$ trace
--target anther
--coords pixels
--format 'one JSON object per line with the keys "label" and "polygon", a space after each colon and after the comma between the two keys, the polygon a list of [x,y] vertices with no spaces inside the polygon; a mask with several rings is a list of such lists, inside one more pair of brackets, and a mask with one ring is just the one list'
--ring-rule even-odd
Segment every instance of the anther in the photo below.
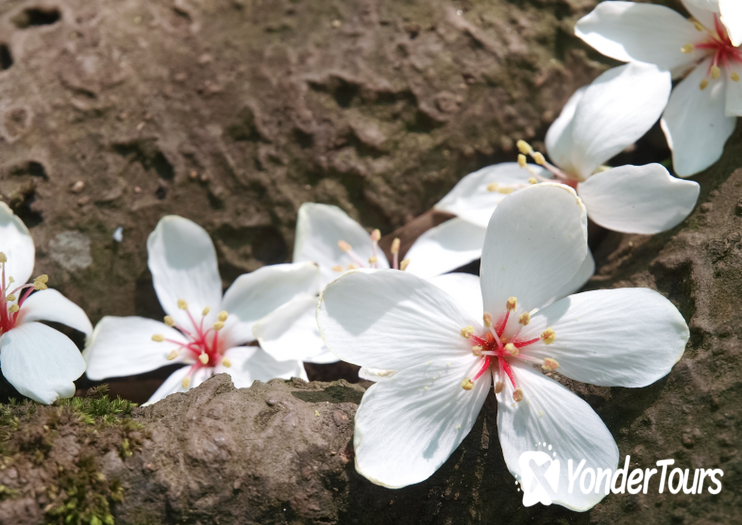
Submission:
{"label": "anther", "polygon": [[554,330],[550,327],[540,334],[540,338],[544,343],[548,345],[553,343],[555,340],[555,334]]}
{"label": "anther", "polygon": [[350,244],[345,241],[341,240],[339,241],[338,242],[338,247],[343,251],[347,252],[351,250],[352,248]]}
{"label": "anther", "polygon": [[390,250],[392,254],[396,254],[399,253],[400,245],[401,242],[399,238],[395,238],[392,242]]}
{"label": "anther", "polygon": [[483,320],[485,327],[489,328],[493,326],[491,314],[490,314],[486,312],[483,315]]}
{"label": "anther", "polygon": [[460,334],[463,338],[470,339],[474,332],[474,327],[470,325],[461,329]]}
{"label": "anther", "polygon": [[686,54],[688,54],[692,53],[694,49],[694,45],[689,43],[682,46],[681,51]]}
{"label": "anther", "polygon": [[13,294],[11,294],[7,296],[7,301],[9,301],[11,302],[16,300],[16,296]]}
{"label": "anther", "polygon": [[523,312],[519,317],[519,324],[525,326],[529,324],[531,319],[530,313],[526,312]]}
{"label": "anther", "polygon": [[180,352],[178,350],[174,349],[172,350],[171,350],[167,356],[167,360],[172,360],[179,356]]}
{"label": "anther", "polygon": [[710,72],[712,79],[716,80],[720,77],[721,73],[721,69],[717,66],[713,65],[715,66],[712,66]]}
{"label": "anther", "polygon": [[507,343],[504,348],[505,352],[509,354],[514,357],[519,355],[519,350],[515,345],[511,343]]}
{"label": "anther", "polygon": [[223,358],[220,364],[226,368],[230,368],[232,364],[231,365],[231,361],[227,358]]}
{"label": "anther", "polygon": [[518,140],[516,144],[517,147],[521,154],[530,154],[533,152],[533,148],[526,141],[522,140]]}
{"label": "anther", "polygon": [[523,397],[523,393],[521,388],[516,388],[514,392],[513,393],[513,397],[514,401],[518,402],[522,401]]}
{"label": "anther", "polygon": [[509,297],[506,304],[506,307],[508,311],[514,311],[517,307],[517,298],[515,297]]}
{"label": "anther", "polygon": [[164,336],[161,334],[156,334],[152,335],[152,340],[156,342],[163,342],[164,340]]}
{"label": "anther", "polygon": [[348,270],[353,270],[358,269],[358,266],[356,264],[352,263],[349,263],[347,267]]}
{"label": "anther", "polygon": [[216,332],[217,331],[221,330],[224,326],[224,322],[220,321],[218,321],[213,324],[213,328]]}
{"label": "anther", "polygon": [[202,316],[207,316],[210,311],[210,307],[205,307],[202,312]]}
{"label": "anther", "polygon": [[472,347],[472,352],[475,356],[480,357],[484,348],[480,345],[476,345]]}
{"label": "anther", "polygon": [[705,79],[702,79],[699,85],[700,90],[705,90],[709,83],[708,80],[704,78]]}
{"label": "anther", "polygon": [[497,192],[501,194],[505,194],[505,195],[513,193],[515,190],[515,188],[511,187],[501,187],[497,189]]}
{"label": "anther", "polygon": [[7,257],[5,253],[4,252],[0,252],[0,263],[6,263],[7,261]]}
{"label": "anther", "polygon": [[544,358],[544,363],[541,367],[546,371],[551,371],[555,370],[559,368],[559,364],[555,359],[551,358],[546,358],[545,360]]}
{"label": "anther", "polygon": [[200,362],[204,365],[206,365],[207,364],[209,360],[209,356],[204,352],[200,354],[198,358]]}
{"label": "anther", "polygon": [[182,310],[187,310],[188,308],[188,304],[185,300],[181,299],[178,299],[177,304],[178,308]]}
{"label": "anther", "polygon": [[227,320],[228,316],[228,312],[224,311],[221,311],[218,316],[218,320],[222,322],[224,322]]}
{"label": "anther", "polygon": [[46,283],[48,282],[48,275],[44,274],[43,274],[39,276],[34,280],[34,289],[37,290],[43,290],[47,289]]}
{"label": "anther", "polygon": [[518,165],[522,168],[525,168],[527,165],[527,159],[525,155],[523,154],[519,154],[517,158]]}
{"label": "anther", "polygon": [[9,284],[11,284],[15,282],[14,278],[11,276],[9,276],[8,280]]}
{"label": "anther", "polygon": [[467,378],[461,382],[461,387],[465,390],[469,391],[473,389],[474,385],[474,383],[471,379]]}
{"label": "anther", "polygon": [[740,78],[740,77],[736,72],[732,72],[730,76],[731,80],[735,82],[739,82]]}
{"label": "anther", "polygon": [[188,389],[191,381],[189,377],[185,377],[181,382],[182,386],[184,389]]}
{"label": "anther", "polygon": [[17,304],[13,304],[15,305],[10,306],[8,310],[10,313],[14,313],[18,312],[20,308],[19,307]]}
{"label": "anther", "polygon": [[336,265],[332,267],[332,270],[339,273],[342,272],[343,272],[344,269],[342,265]]}
{"label": "anther", "polygon": [[487,191],[492,192],[497,192],[498,190],[499,184],[496,182],[495,182],[488,184],[486,187]]}
{"label": "anther", "polygon": [[536,151],[533,155],[534,162],[539,165],[543,166],[546,162],[544,157],[542,153]]}
{"label": "anther", "polygon": [[537,178],[531,177],[528,179],[528,183],[532,185],[537,184],[538,182]]}
{"label": "anther", "polygon": [[400,263],[400,269],[401,271],[405,271],[410,262],[410,259],[406,258],[407,259],[403,259]]}
{"label": "anther", "polygon": [[500,381],[497,381],[495,384],[495,393],[498,394],[502,392],[504,388],[504,382]]}
{"label": "anther", "polygon": [[175,326],[176,322],[175,321],[170,315],[164,317],[164,321],[166,325],[171,327]]}
{"label": "anther", "polygon": [[703,32],[705,29],[705,27],[698,21],[694,21],[694,26],[699,32]]}
{"label": "anther", "polygon": [[371,234],[371,239],[373,242],[377,242],[379,241],[381,237],[381,233],[379,229],[375,229]]}
{"label": "anther", "polygon": [[369,264],[375,264],[378,260],[378,258],[374,256],[371,257],[370,256],[368,260]]}

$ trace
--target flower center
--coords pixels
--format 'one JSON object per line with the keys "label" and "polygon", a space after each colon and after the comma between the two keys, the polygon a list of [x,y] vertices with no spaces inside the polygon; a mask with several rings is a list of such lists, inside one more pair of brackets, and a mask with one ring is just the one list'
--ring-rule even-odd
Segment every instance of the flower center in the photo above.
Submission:
{"label": "flower center", "polygon": [[[340,273],[360,268],[365,268],[378,269],[378,242],[381,238],[381,234],[380,230],[376,229],[370,235],[373,247],[372,256],[368,259],[367,263],[358,255],[353,250],[351,245],[347,242],[343,240],[338,240],[338,247],[349,256],[353,262],[347,265],[347,268],[340,264],[332,267],[333,271]],[[393,258],[392,269],[405,270],[410,261],[406,259],[399,261],[399,257],[400,239],[396,238],[392,241],[391,251]]]}
{"label": "flower center", "polygon": [[471,326],[461,329],[461,335],[472,342],[472,353],[478,358],[472,374],[460,383],[465,390],[471,390],[476,382],[491,367],[495,374],[495,392],[500,393],[504,387],[504,381],[509,380],[514,388],[513,399],[519,403],[523,398],[522,388],[518,387],[510,362],[514,359],[541,366],[545,371],[552,371],[560,366],[554,358],[541,359],[528,355],[527,347],[537,343],[552,344],[557,336],[552,328],[547,328],[537,338],[527,339],[520,337],[521,329],[530,323],[530,313],[525,311],[518,315],[517,299],[511,296],[506,303],[506,310],[494,323],[491,314],[485,313],[483,317],[485,330],[481,335],[475,335],[475,329]]}
{"label": "flower center", "polygon": [[[520,152],[518,156],[518,163],[520,167],[528,170],[533,176],[528,179],[529,184],[535,184],[539,182],[553,182],[541,176],[540,176],[528,166],[527,159],[529,155],[534,161],[534,162],[551,173],[557,178],[559,182],[575,189],[578,183],[585,180],[578,174],[572,174],[562,170],[547,161],[542,153],[534,150],[530,144],[523,140],[518,140],[516,144]],[[509,193],[514,190],[503,191],[497,183],[494,183],[488,186],[488,191],[498,191],[501,193]],[[520,185],[517,189],[521,189],[524,185]],[[494,188],[489,188],[494,184]]]}
{"label": "flower center", "polygon": [[[731,70],[731,63],[742,64],[742,50],[732,44],[726,29],[720,21],[718,15],[714,13],[714,26],[713,30],[705,27],[699,21],[694,21],[694,25],[698,31],[703,33],[702,39],[695,43],[690,43],[685,45],[681,48],[682,52],[687,54],[693,52],[694,49],[701,49],[706,51],[706,56],[712,56],[712,62],[706,74],[706,77],[710,76],[714,81],[721,76],[721,67],[725,67],[731,79],[737,83],[740,79],[739,74]],[[704,78],[700,83],[699,88],[703,91],[709,84],[708,78]]]}
{"label": "flower center", "polygon": [[228,368],[232,364],[224,355],[224,338],[219,338],[219,333],[228,317],[228,312],[222,311],[218,316],[218,320],[210,326],[205,327],[205,319],[210,311],[209,307],[204,308],[198,321],[190,312],[186,300],[178,299],[178,307],[186,312],[190,326],[185,327],[179,324],[170,316],[165,316],[164,320],[165,324],[178,330],[186,337],[187,341],[183,342],[166,338],[160,334],[154,334],[151,339],[157,342],[166,342],[177,345],[167,355],[167,360],[172,360],[180,356],[182,352],[186,352],[185,363],[192,363],[189,373],[182,381],[183,388],[189,388],[192,374],[200,368],[213,368],[220,364]]}
{"label": "flower center", "polygon": [[16,326],[23,304],[30,294],[35,290],[42,290],[47,289],[48,275],[44,274],[37,277],[33,283],[23,284],[11,290],[11,287],[15,281],[12,276],[6,276],[6,269],[7,257],[4,252],[0,252],[0,265],[2,269],[0,280],[0,335],[10,330]]}

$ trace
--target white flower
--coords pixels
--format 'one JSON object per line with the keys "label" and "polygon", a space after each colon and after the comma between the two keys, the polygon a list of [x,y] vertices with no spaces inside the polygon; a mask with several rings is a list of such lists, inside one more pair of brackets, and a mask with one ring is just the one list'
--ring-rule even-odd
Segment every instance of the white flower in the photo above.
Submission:
{"label": "white flower", "polygon": [[[608,1],[600,3],[592,12],[577,22],[575,34],[603,54],[625,62],[643,62],[655,64],[664,70],[671,71],[675,78],[686,76],[673,91],[661,120],[662,127],[672,152],[675,172],[681,176],[688,176],[704,170],[720,158],[726,141],[735,129],[737,116],[742,115],[742,50],[739,46],[742,38],[742,3],[737,0],[690,0],[682,2],[696,20],[687,20],[677,12],[664,6],[621,1]],[[646,79],[641,87],[645,89],[656,89],[649,85],[654,80]],[[626,112],[636,111],[631,105],[626,105]]]}
{"label": "white flower", "polygon": [[[586,460],[585,468],[616,468],[619,454],[611,433],[587,403],[534,368],[533,364],[562,373],[565,377],[604,386],[643,387],[666,375],[682,355],[689,336],[687,325],[675,307],[658,293],[648,289],[599,290],[573,295],[540,309],[576,274],[586,255],[586,215],[580,200],[568,186],[547,183],[531,186],[504,199],[493,214],[487,230],[481,268],[484,325],[476,320],[477,306],[466,309],[434,284],[406,272],[354,271],[326,286],[318,306],[317,319],[327,346],[342,359],[377,370],[397,371],[368,389],[357,412],[354,442],[357,470],[373,482],[393,489],[424,481],[442,465],[470,431],[494,381],[498,403],[498,433],[509,472],[521,480],[518,456],[544,440],[558,448],[561,459]],[[568,481],[562,478],[554,502],[575,510],[587,510],[603,498],[603,494],[568,493]]]}
{"label": "white flower", "polygon": [[10,384],[23,395],[39,402],[49,404],[59,398],[70,398],[76,393],[74,382],[85,370],[85,362],[77,347],[67,336],[37,321],[43,320],[62,323],[89,336],[92,331],[92,325],[83,310],[54,289],[46,289],[47,275],[36,277],[33,283],[26,284],[33,271],[35,259],[35,246],[27,228],[5,203],[0,202],[0,260],[2,288],[0,294],[0,364],[3,374]]}
{"label": "white flower", "polygon": [[[657,120],[670,92],[670,76],[650,64],[629,64],[604,72],[591,85],[577,90],[546,134],[546,149],[554,164],[550,164],[544,157],[522,141],[518,143],[521,153],[519,163],[504,163],[487,167],[465,176],[434,208],[458,216],[421,236],[434,239],[441,245],[462,244],[462,237],[477,241],[480,252],[471,252],[470,260],[476,259],[480,253],[485,230],[492,212],[505,196],[528,186],[537,179],[551,178],[575,188],[583,201],[591,220],[609,229],[624,232],[650,234],[673,228],[691,212],[697,200],[700,188],[697,183],[675,179],[659,164],[602,169],[604,163],[642,136]],[[594,264],[590,253],[568,292],[576,290],[592,275]],[[530,155],[543,167],[530,165],[524,170],[526,153]]]}
{"label": "white flower", "polygon": [[257,346],[242,346],[254,340],[252,327],[256,321],[293,298],[316,289],[319,277],[318,268],[310,263],[270,265],[238,277],[222,298],[222,282],[218,271],[216,252],[208,233],[192,221],[176,216],[163,217],[148,238],[148,264],[158,298],[167,315],[164,323],[140,317],[104,317],[97,325],[83,355],[88,363],[87,376],[94,380],[144,373],[171,363],[183,363],[189,365],[174,372],[147,402],[152,403],[172,393],[194,387],[216,373],[228,373],[237,388],[249,387],[254,380],[267,380],[274,378],[307,377],[301,361],[289,356],[273,358]]}

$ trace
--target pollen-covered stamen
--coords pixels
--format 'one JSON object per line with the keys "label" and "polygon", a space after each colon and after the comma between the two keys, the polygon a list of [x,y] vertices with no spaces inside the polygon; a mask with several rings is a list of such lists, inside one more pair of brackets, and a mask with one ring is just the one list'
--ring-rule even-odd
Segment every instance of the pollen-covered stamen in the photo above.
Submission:
{"label": "pollen-covered stamen", "polygon": [[338,243],[338,247],[343,251],[349,255],[354,262],[354,263],[360,267],[364,267],[365,263],[352,249],[351,245],[345,241],[341,240]]}
{"label": "pollen-covered stamen", "polygon": [[395,269],[399,269],[399,252],[401,243],[399,238],[394,238],[392,242],[390,250],[392,254],[393,259],[392,268]]}
{"label": "pollen-covered stamen", "polygon": [[[578,176],[573,176],[563,171],[546,160],[543,154],[533,149],[530,144],[523,140],[517,140],[517,146],[522,156],[528,155],[533,159],[535,163],[547,170],[560,180],[561,183],[568,185],[574,188],[582,179]],[[531,172],[535,177],[540,179],[544,182],[548,181],[548,179],[543,178],[532,172]],[[518,164],[526,168],[529,166],[521,164],[520,155]]]}

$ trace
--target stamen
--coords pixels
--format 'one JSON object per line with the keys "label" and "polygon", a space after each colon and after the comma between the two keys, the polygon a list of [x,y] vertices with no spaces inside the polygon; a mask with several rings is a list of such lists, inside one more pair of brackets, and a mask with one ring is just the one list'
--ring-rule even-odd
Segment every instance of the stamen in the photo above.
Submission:
{"label": "stamen", "polygon": [[550,327],[545,330],[545,331],[541,333],[540,338],[544,343],[548,345],[553,343],[555,340],[555,334],[554,330]]}
{"label": "stamen", "polygon": [[483,346],[479,345],[476,345],[472,347],[472,352],[475,356],[479,357],[481,356],[484,349]]}
{"label": "stamen", "polygon": [[514,357],[515,357],[519,355],[519,350],[515,345],[511,343],[507,343],[504,347],[505,352],[509,354]]}
{"label": "stamen", "polygon": [[373,264],[377,263],[378,259],[377,257],[372,256],[371,258],[370,256],[368,260],[369,264]]}
{"label": "stamen", "polygon": [[188,304],[185,300],[181,299],[178,299],[177,304],[178,308],[182,310],[187,310],[188,308]]}
{"label": "stamen", "polygon": [[172,360],[178,357],[180,353],[179,350],[175,349],[172,349],[167,356],[167,360]]}
{"label": "stamen", "polygon": [[501,393],[504,388],[504,382],[500,381],[497,381],[495,384],[495,393],[497,394]]}
{"label": "stamen", "polygon": [[460,334],[463,338],[469,339],[471,338],[474,332],[474,328],[472,325],[468,325],[468,326],[461,329]]}
{"label": "stamen", "polygon": [[353,263],[349,263],[347,267],[348,270],[354,270],[359,268],[358,265],[357,265]]}
{"label": "stamen", "polygon": [[517,307],[517,298],[515,297],[509,297],[506,304],[506,307],[508,311],[512,311],[516,309]]}
{"label": "stamen", "polygon": [[533,156],[534,162],[541,166],[545,166],[546,165],[546,161],[542,153],[538,152],[536,152],[531,156]]}
{"label": "stamen", "polygon": [[16,296],[13,294],[9,294],[6,299],[11,302],[15,301],[16,300]]}
{"label": "stamen", "polygon": [[375,229],[371,234],[371,239],[373,242],[377,242],[379,241],[381,237],[381,233],[379,229]]}
{"label": "stamen", "polygon": [[689,43],[682,46],[681,51],[685,54],[689,54],[693,52],[695,48],[694,45]]}
{"label": "stamen", "polygon": [[519,324],[523,325],[524,326],[528,325],[530,323],[531,317],[529,312],[523,312],[519,317]]}
{"label": "stamen", "polygon": [[491,328],[493,324],[491,314],[490,314],[486,312],[483,315],[483,320],[485,327],[490,328]]}
{"label": "stamen", "polygon": [[522,401],[523,397],[523,393],[521,388],[516,388],[514,392],[513,393],[513,397],[514,401],[518,402]]}
{"label": "stamen", "polygon": [[185,377],[181,382],[182,386],[184,389],[188,389],[190,385],[191,380],[190,377]]}
{"label": "stamen", "polygon": [[47,284],[49,278],[47,274],[43,274],[39,276],[34,280],[34,290],[43,290],[47,289],[47,287],[46,282]]}
{"label": "stamen", "polygon": [[700,22],[696,20],[694,20],[693,23],[697,31],[701,32],[705,31],[706,28]]}
{"label": "stamen", "polygon": [[206,317],[205,316],[210,312],[210,307],[205,307],[202,312],[202,316]]}
{"label": "stamen", "polygon": [[711,77],[715,80],[719,78],[721,74],[721,69],[717,66],[715,65],[711,67],[710,71]]}
{"label": "stamen", "polygon": [[740,77],[736,72],[732,72],[730,76],[731,80],[735,82],[739,82],[740,78]]}
{"label": "stamen", "polygon": [[154,334],[151,339],[156,342],[163,342],[165,339],[163,335],[161,334]]}
{"label": "stamen", "polygon": [[223,358],[221,362],[222,366],[223,366],[226,368],[230,368],[232,364],[231,365],[231,361],[227,358]]}
{"label": "stamen", "polygon": [[401,271],[405,271],[408,266],[410,262],[410,259],[406,258],[400,262],[400,269]]}
{"label": "stamen", "polygon": [[391,253],[396,255],[399,251],[400,245],[401,242],[399,238],[395,238],[392,242],[391,249]]}
{"label": "stamen", "polygon": [[10,313],[14,313],[18,312],[20,308],[19,307],[19,306],[15,304],[11,306],[10,306],[8,310]]}
{"label": "stamen", "polygon": [[204,365],[206,365],[207,364],[209,360],[209,356],[204,352],[199,355],[199,361]]}
{"label": "stamen", "polygon": [[176,323],[174,319],[170,316],[168,315],[164,317],[164,321],[167,326],[174,327]]}
{"label": "stamen", "polygon": [[528,179],[528,183],[532,185],[537,184],[538,182],[538,181],[535,177],[531,177]]}
{"label": "stamen", "polygon": [[492,192],[497,192],[498,190],[499,184],[496,182],[495,182],[488,184],[486,187],[487,191]]}
{"label": "stamen", "polygon": [[345,241],[341,240],[339,241],[338,242],[338,246],[341,250],[345,252],[349,252],[352,248],[350,244]]}
{"label": "stamen", "polygon": [[518,140],[516,144],[517,147],[521,153],[525,155],[530,154],[533,152],[533,148],[526,141],[522,140]]}
{"label": "stamen", "polygon": [[525,168],[527,165],[527,159],[526,155],[522,154],[518,154],[517,160],[518,164],[521,168]]}
{"label": "stamen", "polygon": [[332,267],[333,272],[334,271],[340,273],[344,271],[344,269],[342,265],[336,265]]}
{"label": "stamen", "polygon": [[465,390],[469,391],[473,389],[474,385],[474,383],[471,379],[467,378],[461,382],[461,387]]}
{"label": "stamen", "polygon": [[221,322],[225,322],[227,320],[228,316],[228,312],[224,311],[221,311],[218,316],[218,320]]}
{"label": "stamen", "polygon": [[705,78],[703,79],[702,79],[699,85],[700,90],[703,90],[707,88],[709,83],[707,79]]}
{"label": "stamen", "polygon": [[393,262],[392,266],[394,270],[399,268],[399,251],[401,242],[399,238],[394,238],[391,245],[391,251],[393,258]]}
{"label": "stamen", "polygon": [[222,321],[218,321],[213,324],[213,328],[216,332],[217,331],[221,330],[224,326],[224,322]]}
{"label": "stamen", "polygon": [[4,252],[0,252],[0,263],[6,263],[7,261],[7,257],[5,253]]}
{"label": "stamen", "polygon": [[544,363],[541,367],[546,371],[551,371],[555,370],[559,368],[559,364],[555,359],[551,358],[546,358],[545,360],[544,358]]}

